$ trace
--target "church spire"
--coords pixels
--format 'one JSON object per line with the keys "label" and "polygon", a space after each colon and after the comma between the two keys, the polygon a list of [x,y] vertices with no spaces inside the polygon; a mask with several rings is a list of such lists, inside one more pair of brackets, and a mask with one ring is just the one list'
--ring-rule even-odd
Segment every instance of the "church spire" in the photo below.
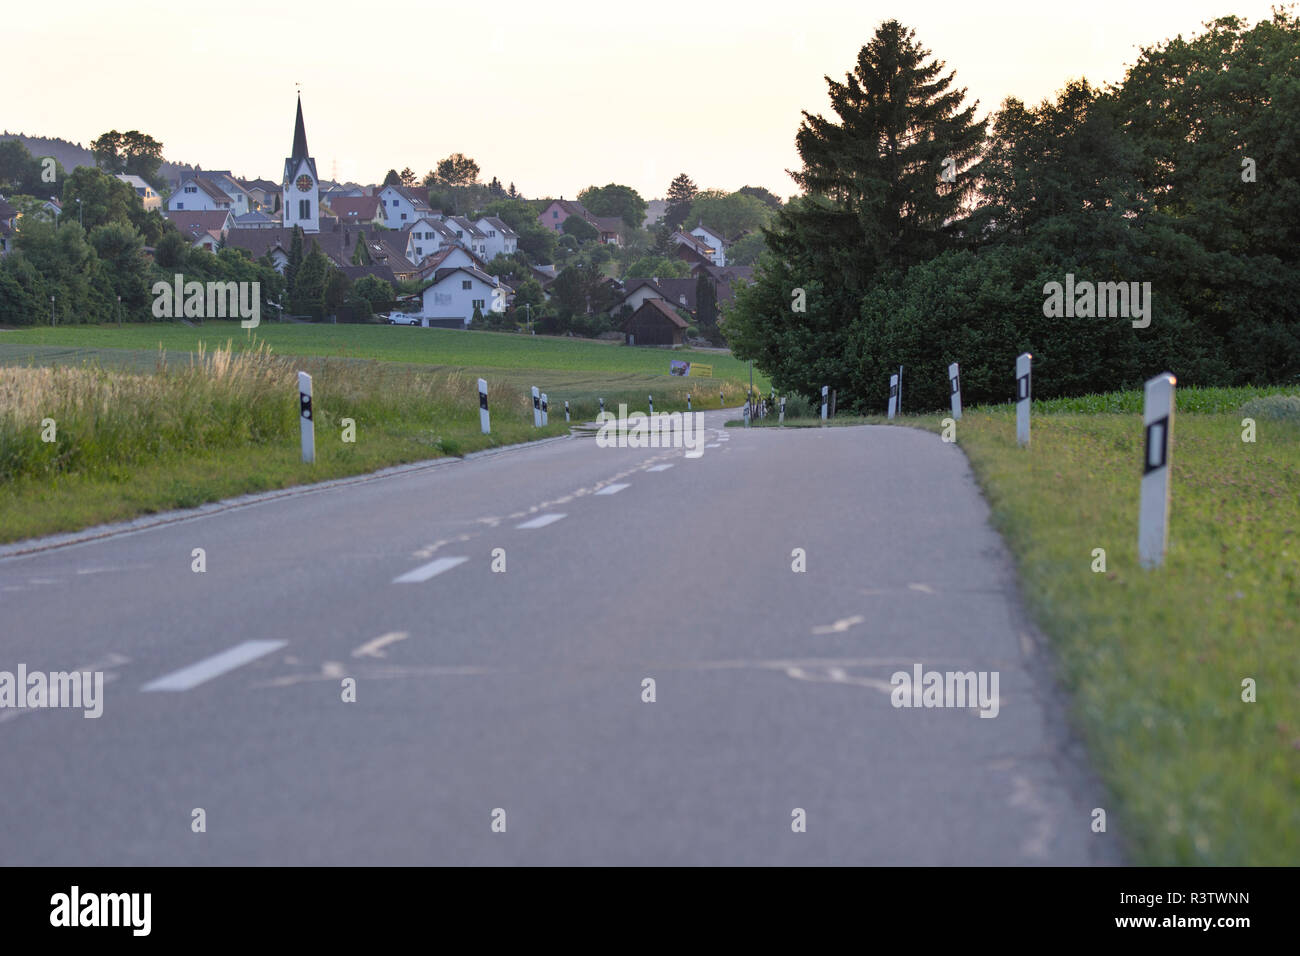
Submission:
{"label": "church spire", "polygon": [[294,137],[291,157],[294,161],[308,158],[308,153],[300,94],[298,98]]}

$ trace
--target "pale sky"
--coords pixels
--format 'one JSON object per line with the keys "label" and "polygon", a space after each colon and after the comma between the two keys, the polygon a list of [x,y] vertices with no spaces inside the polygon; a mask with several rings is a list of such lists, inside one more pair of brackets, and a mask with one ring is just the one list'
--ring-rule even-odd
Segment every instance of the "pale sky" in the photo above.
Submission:
{"label": "pale sky", "polygon": [[410,166],[420,176],[453,150],[475,157],[485,180],[513,181],[526,196],[572,196],[589,184],[628,183],[648,199],[663,196],[671,177],[685,170],[702,189],[763,185],[784,197],[796,191],[785,170],[799,165],[793,142],[802,110],[828,112],[824,74],[841,81],[880,22],[896,16],[951,70],[984,115],[1010,94],[1034,104],[1081,75],[1098,84],[1120,80],[1142,45],[1197,32],[1204,21],[1233,12],[1253,22],[1270,17],[1270,0],[1098,0],[1077,4],[1023,0],[1003,3],[941,2],[660,0],[650,4],[587,0],[393,5],[337,0],[281,4],[235,0],[192,8],[158,0],[67,0],[60,4],[16,0],[5,8],[6,85],[0,128],[88,143],[102,131],[140,129],[163,142],[166,159],[277,180],[291,146],[296,83],[301,83],[308,141],[322,177],[378,183],[390,167]]}

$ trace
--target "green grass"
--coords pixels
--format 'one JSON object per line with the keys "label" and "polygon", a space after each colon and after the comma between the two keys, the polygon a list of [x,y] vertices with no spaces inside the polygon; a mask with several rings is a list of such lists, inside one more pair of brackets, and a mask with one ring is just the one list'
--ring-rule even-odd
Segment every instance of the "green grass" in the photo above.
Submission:
{"label": "green grass", "polygon": [[[1258,416],[1256,443],[1242,442],[1241,406],[1280,389],[1181,389],[1172,447],[1169,549],[1164,567],[1149,572],[1139,568],[1136,548],[1142,435],[1140,392],[1035,403],[1030,449],[1017,447],[1013,406],[968,409],[955,432],[991,504],[994,521],[1015,555],[1026,603],[1057,651],[1060,678],[1072,695],[1073,714],[1098,770],[1115,795],[1108,819],[1125,835],[1135,860],[1144,864],[1293,865],[1300,859],[1300,420]],[[904,417],[896,423],[940,431],[942,415]],[[1257,702],[1242,702],[1244,678],[1256,681]],[[1093,572],[1095,548],[1105,549],[1106,572]]]}
{"label": "green grass", "polygon": [[[385,363],[318,359],[290,362],[261,351],[234,356],[220,351],[189,365],[143,374],[92,368],[19,368],[0,379],[0,541],[11,541],[179,507],[188,507],[240,494],[371,471],[389,465],[425,460],[567,433],[561,412],[543,429],[533,428],[531,401],[524,391],[502,386],[492,394],[492,435],[481,435],[475,384],[463,375]],[[316,462],[305,466],[300,460],[296,369],[302,366],[313,375]],[[352,419],[355,441],[346,441],[345,420]]]}
{"label": "green grass", "polygon": [[[230,341],[237,350],[264,341],[279,355],[377,359],[458,369],[537,370],[647,376],[669,380],[669,362],[676,359],[713,365],[715,378],[748,384],[749,366],[727,353],[630,347],[584,339],[373,325],[265,323],[253,330],[242,329],[237,321],[210,321],[196,328],[176,323],[34,327],[0,332],[0,346],[55,346],[71,349],[132,349],[156,353],[160,347],[169,352],[191,352],[202,342],[209,351]],[[769,381],[755,370],[755,385],[767,390]]]}

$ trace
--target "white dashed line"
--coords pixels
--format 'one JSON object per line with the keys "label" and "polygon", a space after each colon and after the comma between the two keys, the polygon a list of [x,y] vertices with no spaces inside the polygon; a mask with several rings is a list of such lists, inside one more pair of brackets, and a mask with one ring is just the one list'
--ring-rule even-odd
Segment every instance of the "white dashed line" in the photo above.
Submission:
{"label": "white dashed line", "polygon": [[596,492],[595,495],[611,495],[619,492],[631,486],[626,483],[613,483]]}
{"label": "white dashed line", "polygon": [[141,691],[186,691],[287,645],[287,640],[255,640],[244,642],[227,650],[155,680],[143,686]]}
{"label": "white dashed line", "polygon": [[517,529],[534,529],[544,527],[566,517],[564,513],[553,513],[551,514],[546,514],[522,523],[516,526]]}
{"label": "white dashed line", "polygon": [[712,443],[706,444],[705,448],[716,448],[720,447],[720,444],[716,442]]}
{"label": "white dashed line", "polygon": [[673,464],[659,464],[646,469],[647,472],[660,472],[665,471],[673,467]]}
{"label": "white dashed line", "polygon": [[426,581],[439,574],[451,569],[468,560],[466,557],[443,557],[416,568],[394,579],[393,583],[418,583]]}

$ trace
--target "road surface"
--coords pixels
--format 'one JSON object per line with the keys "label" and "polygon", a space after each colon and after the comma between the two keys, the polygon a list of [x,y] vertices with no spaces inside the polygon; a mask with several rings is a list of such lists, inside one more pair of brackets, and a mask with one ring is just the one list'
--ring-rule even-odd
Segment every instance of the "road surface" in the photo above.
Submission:
{"label": "road surface", "polygon": [[[1091,808],[1107,804],[1066,727],[1047,652],[1021,611],[1012,567],[961,452],[934,435],[899,427],[721,430],[726,413],[709,413],[710,445],[693,461],[679,449],[613,449],[576,437],[261,500],[75,544],[0,558],[0,671],[103,670],[107,681],[100,719],[69,709],[0,709],[0,759],[5,767],[0,863],[91,865],[212,864],[1082,864],[1122,862],[1113,835],[1091,833]],[[976,709],[893,707],[890,677],[914,668],[999,673],[998,716],[981,719]],[[201,547],[207,570],[192,570]]]}

